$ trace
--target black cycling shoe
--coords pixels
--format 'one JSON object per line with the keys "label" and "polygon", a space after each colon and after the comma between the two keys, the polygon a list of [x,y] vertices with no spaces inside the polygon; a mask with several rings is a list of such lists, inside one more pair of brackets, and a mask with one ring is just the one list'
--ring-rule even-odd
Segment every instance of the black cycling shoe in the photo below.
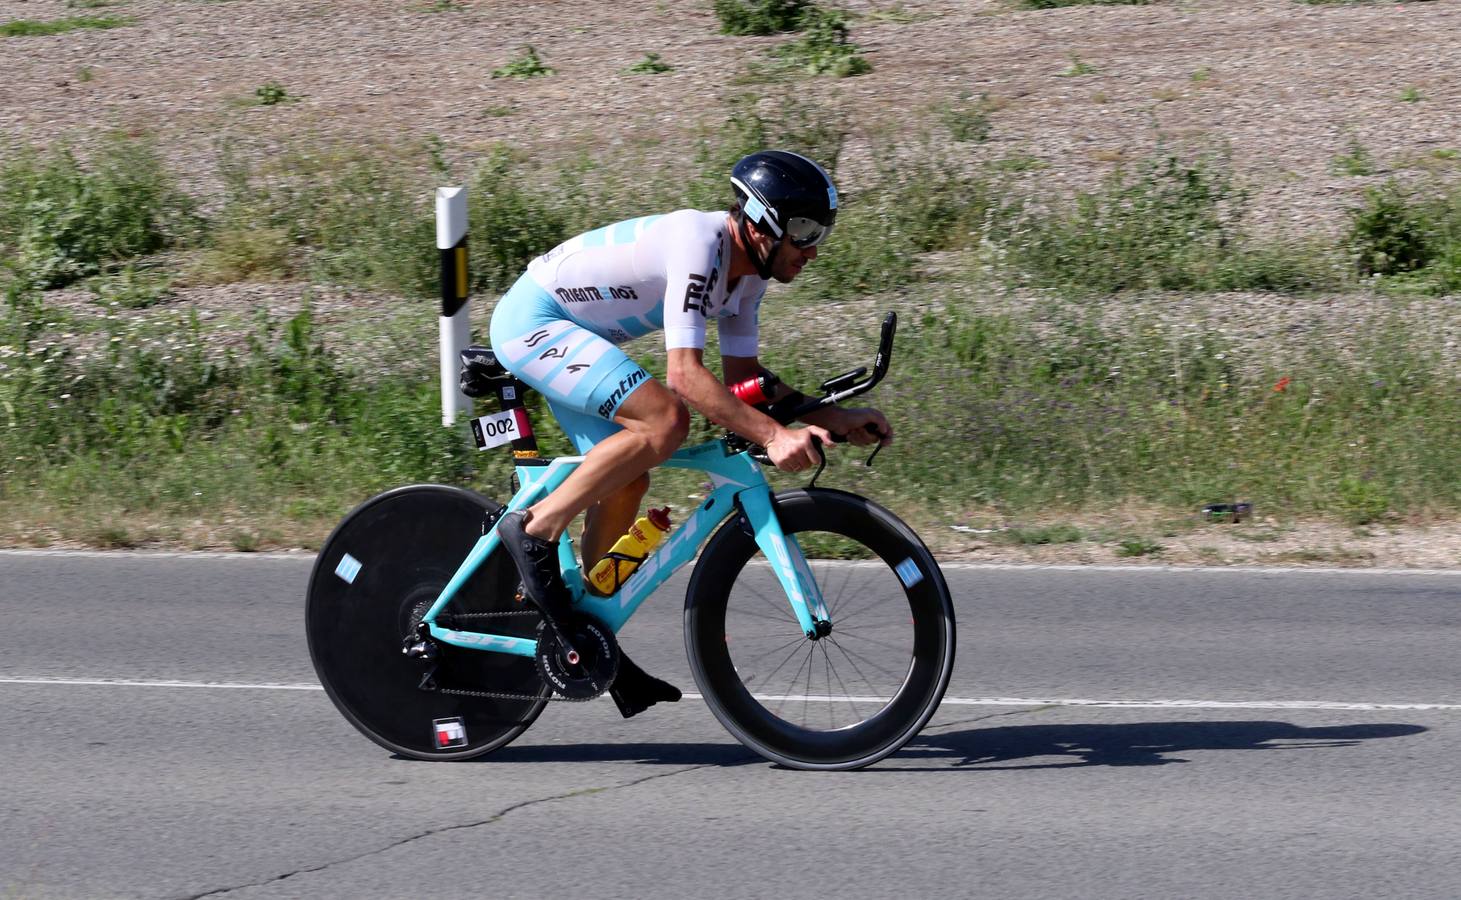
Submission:
{"label": "black cycling shoe", "polygon": [[621,653],[617,674],[609,690],[610,695],[624,718],[629,718],[659,702],[675,702],[680,700],[682,695],[679,689],[645,672],[630,660],[628,656]]}
{"label": "black cycling shoe", "polygon": [[571,595],[561,576],[556,542],[543,540],[527,534],[524,529],[526,513],[520,510],[505,514],[496,526],[503,547],[512,559],[522,579],[522,586],[527,597],[542,613],[561,640],[568,646],[566,628],[572,617]]}

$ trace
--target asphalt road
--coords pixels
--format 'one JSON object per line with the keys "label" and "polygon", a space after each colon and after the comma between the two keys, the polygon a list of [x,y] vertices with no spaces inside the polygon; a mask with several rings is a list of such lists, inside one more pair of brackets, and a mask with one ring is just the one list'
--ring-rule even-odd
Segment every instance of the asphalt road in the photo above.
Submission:
{"label": "asphalt road", "polygon": [[[0,554],[0,898],[182,897],[719,897],[1450,898],[1461,896],[1461,652],[1461,574],[948,568],[959,617],[959,659],[946,702],[932,724],[901,753],[860,773],[810,773],[782,770],[743,750],[694,699],[623,721],[609,702],[552,706],[516,744],[479,761],[456,764],[398,760],[354,732],[316,686],[301,627],[308,559]],[[683,579],[664,587],[620,636],[643,667],[693,691],[678,635]]]}

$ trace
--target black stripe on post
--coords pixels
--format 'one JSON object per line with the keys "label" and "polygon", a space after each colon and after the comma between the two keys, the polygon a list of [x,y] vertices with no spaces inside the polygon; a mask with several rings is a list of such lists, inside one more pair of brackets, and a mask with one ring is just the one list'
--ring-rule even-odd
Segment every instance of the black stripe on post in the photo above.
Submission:
{"label": "black stripe on post", "polygon": [[440,249],[440,280],[443,317],[450,317],[456,314],[468,298],[467,236],[465,234],[452,248]]}

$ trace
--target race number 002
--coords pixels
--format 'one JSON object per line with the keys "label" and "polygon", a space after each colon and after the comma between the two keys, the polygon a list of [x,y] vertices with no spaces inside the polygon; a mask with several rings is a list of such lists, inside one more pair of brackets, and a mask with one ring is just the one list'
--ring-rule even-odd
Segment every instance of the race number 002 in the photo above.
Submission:
{"label": "race number 002", "polygon": [[473,419],[470,423],[475,444],[480,451],[503,445],[526,436],[525,413],[520,407]]}

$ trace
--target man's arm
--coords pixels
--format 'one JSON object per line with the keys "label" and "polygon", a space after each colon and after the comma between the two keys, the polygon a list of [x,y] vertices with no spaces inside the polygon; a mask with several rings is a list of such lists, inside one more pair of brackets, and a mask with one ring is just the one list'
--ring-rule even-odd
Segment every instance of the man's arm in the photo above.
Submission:
{"label": "man's arm", "polygon": [[[874,426],[883,443],[891,443],[892,428],[880,412],[870,408],[843,408],[832,406],[801,416],[799,421],[818,426],[840,435],[845,435],[851,442],[859,444],[871,444],[879,441],[867,428],[868,424]],[[722,356],[722,366],[726,384],[735,384],[758,375],[764,370],[757,357]],[[799,392],[782,382],[778,382],[768,400],[776,401]]]}
{"label": "man's arm", "polygon": [[812,437],[830,443],[831,435],[821,427],[789,429],[735,397],[703,364],[703,351],[696,348],[676,348],[668,351],[667,384],[674,393],[713,422],[763,446],[778,467],[794,471],[814,465],[819,461]]}

